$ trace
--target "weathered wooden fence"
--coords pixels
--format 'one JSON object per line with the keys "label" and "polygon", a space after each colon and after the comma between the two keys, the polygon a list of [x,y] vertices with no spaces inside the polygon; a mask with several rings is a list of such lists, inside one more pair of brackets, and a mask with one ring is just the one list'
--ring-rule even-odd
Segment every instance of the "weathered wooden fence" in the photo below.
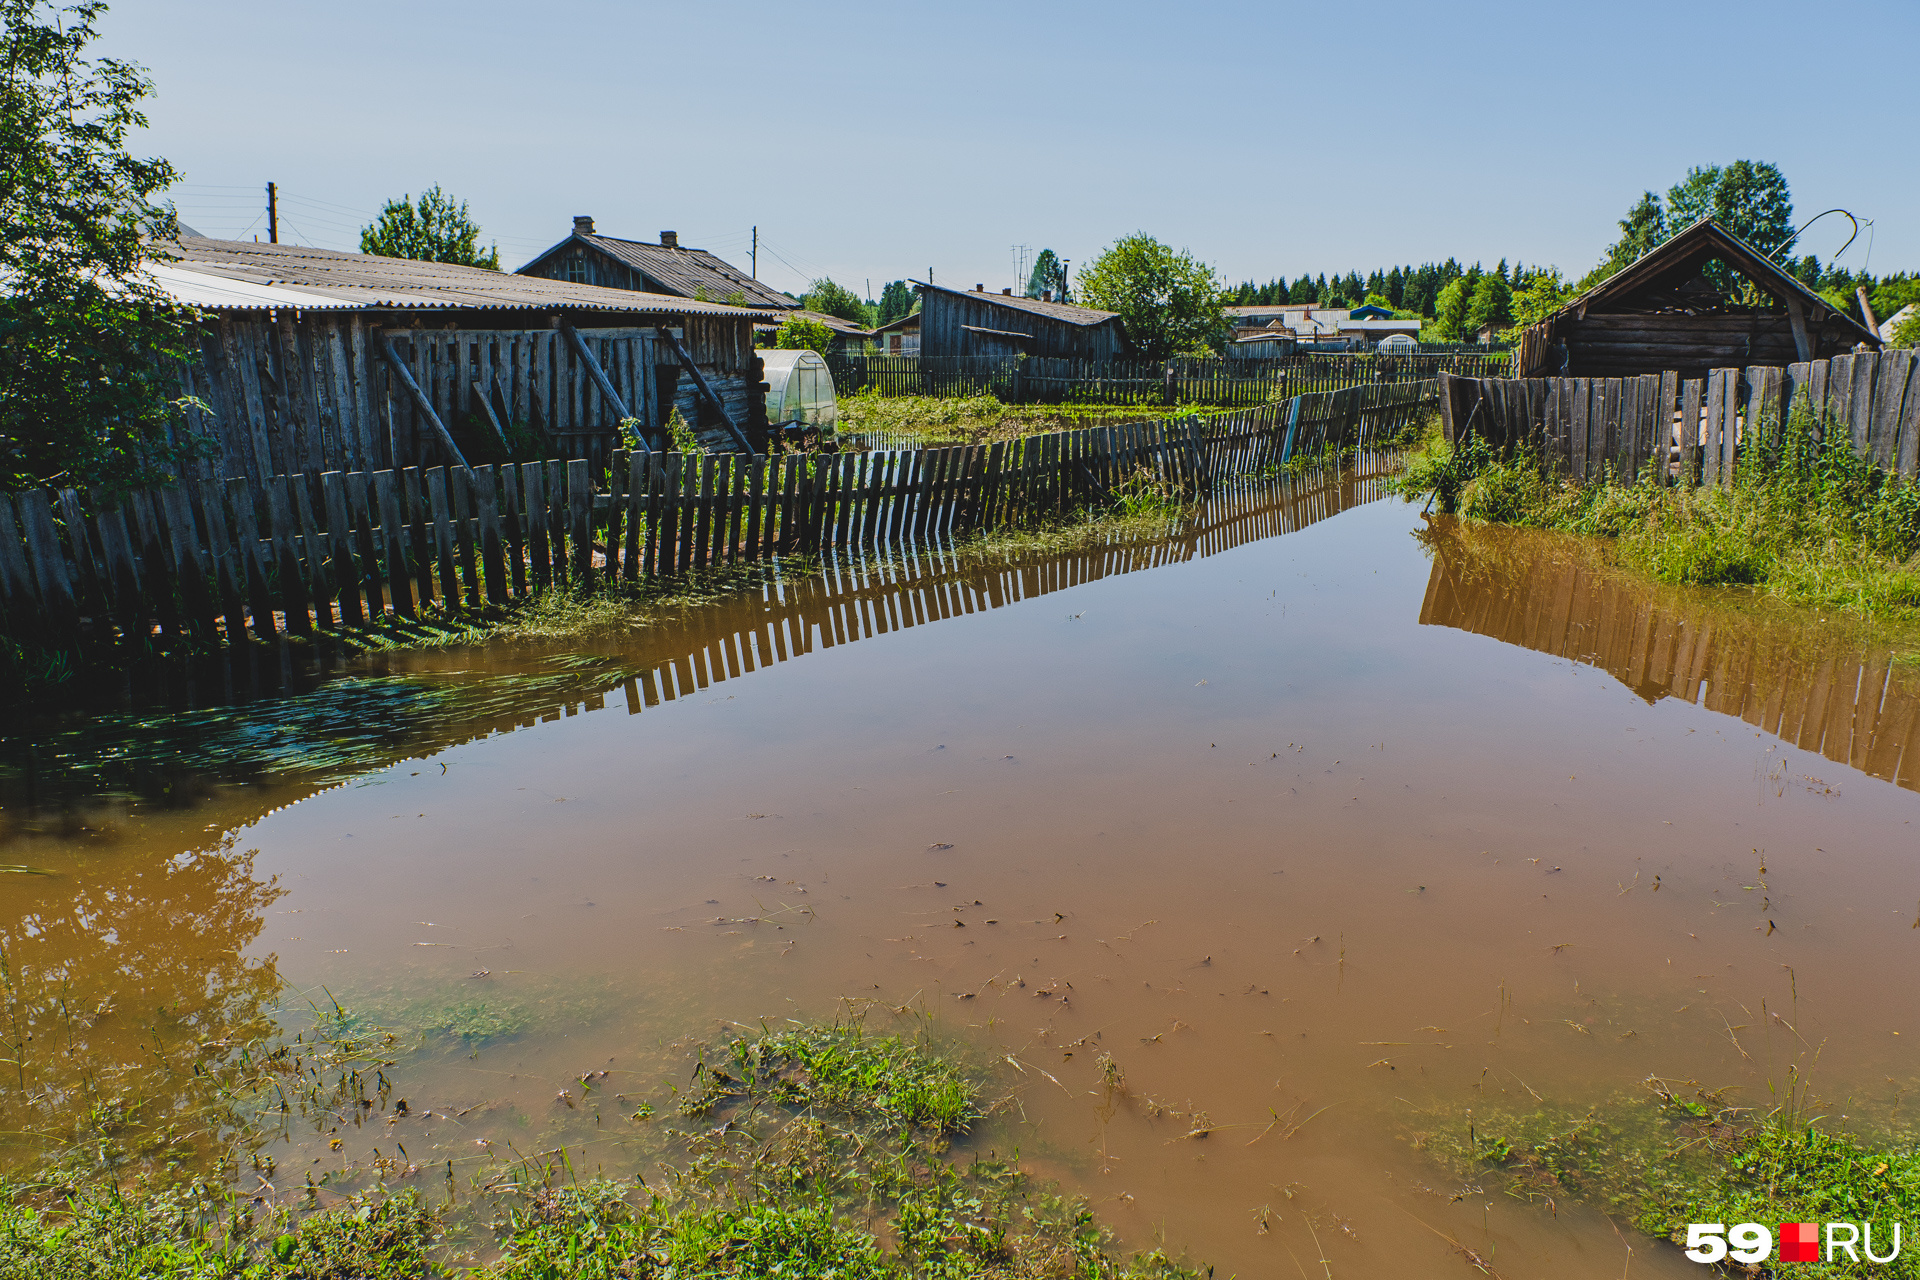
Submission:
{"label": "weathered wooden fence", "polygon": [[1414,383],[1433,379],[1440,372],[1479,377],[1496,376],[1508,370],[1506,354],[1480,352],[1389,356],[1370,354],[1306,354],[1277,359],[1180,358],[1164,362],[1079,360],[1043,357],[828,356],[838,394],[855,394],[870,389],[882,396],[923,395],[949,397],[990,394],[1008,403],[1192,404],[1250,406],[1288,397],[1381,383]]}
{"label": "weathered wooden fence", "polygon": [[1419,387],[1356,389],[1220,415],[1077,430],[979,446],[821,455],[618,454],[599,476],[584,459],[479,467],[300,473],[259,482],[236,479],[137,491],[115,504],[68,489],[0,495],[0,611],[6,634],[42,643],[191,641],[201,647],[349,629],[386,618],[413,619],[425,610],[500,605],[559,583],[583,589],[788,554],[931,543],[965,530],[1025,524],[1112,499],[1116,488],[1138,477],[1193,495],[1328,446],[1357,444],[1393,431],[1431,394]]}
{"label": "weathered wooden fence", "polygon": [[1672,373],[1623,378],[1475,379],[1441,375],[1439,401],[1448,440],[1460,439],[1470,430],[1498,448],[1522,443],[1538,449],[1552,468],[1576,479],[1642,476],[1649,468],[1681,484],[1729,484],[1743,449],[1801,412],[1824,431],[1845,431],[1857,455],[1908,477],[1920,470],[1920,365],[1912,351],[1891,349],[1794,364],[1711,370],[1706,379],[1682,379]]}

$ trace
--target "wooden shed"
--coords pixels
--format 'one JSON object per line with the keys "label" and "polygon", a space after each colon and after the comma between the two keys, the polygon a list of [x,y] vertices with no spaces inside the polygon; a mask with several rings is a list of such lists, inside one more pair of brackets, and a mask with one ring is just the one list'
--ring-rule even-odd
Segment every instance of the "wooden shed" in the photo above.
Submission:
{"label": "wooden shed", "polygon": [[188,410],[189,428],[212,443],[200,475],[222,478],[332,469],[365,470],[462,460],[473,463],[515,455],[597,457],[615,441],[621,420],[634,417],[657,445],[673,408],[716,450],[764,449],[766,425],[761,363],[752,343],[753,325],[769,311],[455,266],[287,245],[182,237],[150,274],[174,299],[200,309],[199,356],[182,369],[182,391],[207,406]]}
{"label": "wooden shed", "polygon": [[1861,343],[1878,348],[1879,337],[1713,220],[1704,218],[1522,333],[1516,348],[1514,371],[1518,377],[1620,377],[1673,371],[1685,378],[1704,378],[1710,368],[1786,364],[1845,354]]}
{"label": "wooden shed", "polygon": [[919,354],[924,357],[981,357],[1021,355],[1105,361],[1131,354],[1131,346],[1118,314],[1013,295],[1010,290],[991,294],[981,288],[965,291],[924,284],[915,286],[921,298]]}

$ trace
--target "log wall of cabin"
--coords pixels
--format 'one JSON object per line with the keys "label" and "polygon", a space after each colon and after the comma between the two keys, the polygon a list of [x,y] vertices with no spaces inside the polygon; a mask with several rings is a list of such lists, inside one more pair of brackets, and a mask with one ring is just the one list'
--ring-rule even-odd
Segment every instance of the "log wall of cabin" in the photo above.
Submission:
{"label": "log wall of cabin", "polygon": [[1086,327],[1014,307],[996,305],[992,299],[1002,295],[951,293],[928,289],[921,294],[920,355],[933,357],[962,356],[975,353],[974,335],[967,333],[966,326],[1031,335],[1029,355],[1106,361],[1121,355],[1117,321]]}
{"label": "log wall of cabin", "polygon": [[[1555,324],[1554,340],[1566,345],[1567,369],[1548,368],[1546,374],[1581,377],[1618,377],[1672,371],[1684,377],[1705,377],[1709,368],[1760,365],[1784,366],[1801,359],[1788,316],[1783,312],[1758,312],[1741,315],[1629,314],[1590,314],[1584,318],[1565,317]],[[1839,326],[1810,326],[1815,358],[1825,358],[1851,350]]]}
{"label": "log wall of cabin", "polygon": [[[240,313],[213,317],[201,325],[198,358],[177,368],[187,405],[185,427],[209,453],[189,470],[204,478],[256,477],[310,470],[372,470],[449,462],[436,432],[381,353],[387,339],[470,461],[502,456],[495,419],[512,435],[528,431],[543,448],[564,451],[581,435],[614,433],[622,416],[557,328],[487,329],[420,323],[382,329],[379,316],[333,312]],[[657,342],[655,327],[582,327],[577,329],[629,411],[652,432],[664,426],[664,405],[694,392],[669,344]],[[764,387],[746,316],[660,317],[678,330],[694,361],[752,439],[765,438]],[[730,433],[715,419],[714,448],[736,448]],[[698,412],[682,409],[689,423],[702,421]],[[481,318],[464,312],[455,326]]]}

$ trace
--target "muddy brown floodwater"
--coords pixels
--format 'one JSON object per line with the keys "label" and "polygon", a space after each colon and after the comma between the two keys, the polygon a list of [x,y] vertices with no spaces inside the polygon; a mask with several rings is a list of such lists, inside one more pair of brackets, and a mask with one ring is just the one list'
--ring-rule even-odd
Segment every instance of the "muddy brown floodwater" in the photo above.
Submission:
{"label": "muddy brown floodwater", "polygon": [[[1853,1119],[1889,1118],[1914,1079],[1920,758],[1914,668],[1846,626],[1635,584],[1559,538],[1454,526],[1351,482],[1219,503],[1188,539],[1008,564],[935,560],[787,585],[785,600],[739,599],[609,641],[424,655],[353,668],[305,697],[448,689],[433,740],[366,745],[370,772],[220,771],[96,796],[14,741],[3,860],[47,874],[0,874],[0,935],[8,953],[11,1153],[25,1160],[101,1115],[213,1149],[180,1063],[268,1031],[297,1032],[332,1003],[420,1038],[386,1073],[410,1108],[272,1141],[257,1177],[280,1190],[391,1158],[444,1181],[568,1144],[574,1168],[631,1172],[643,1129],[624,1115],[686,1071],[685,1044],[725,1025],[834,1017],[852,1000],[919,1009],[984,1058],[1017,1062],[1025,1120],[980,1133],[1086,1197],[1131,1246],[1162,1240],[1231,1274],[1474,1275],[1443,1232],[1514,1276],[1691,1275],[1684,1257],[1583,1205],[1532,1205],[1447,1174],[1418,1139],[1469,1110],[1603,1104],[1654,1076],[1728,1087],[1758,1107],[1799,1078]],[[1103,1055],[1124,1073],[1128,1095],[1112,1105],[1099,1080]]]}

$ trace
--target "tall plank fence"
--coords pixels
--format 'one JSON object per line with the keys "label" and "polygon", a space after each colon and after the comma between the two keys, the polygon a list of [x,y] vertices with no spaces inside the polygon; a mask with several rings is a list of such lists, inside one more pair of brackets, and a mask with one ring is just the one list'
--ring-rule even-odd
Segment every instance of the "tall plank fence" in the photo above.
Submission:
{"label": "tall plank fence", "polygon": [[389,617],[410,620],[427,610],[500,606],[556,584],[582,589],[797,553],[934,544],[961,531],[1022,525],[1111,500],[1119,487],[1138,478],[1196,497],[1234,478],[1262,474],[1298,455],[1385,437],[1431,399],[1431,385],[1350,389],[1216,416],[1092,428],[977,446],[820,455],[619,454],[603,476],[582,459],[482,467],[303,473],[266,480],[210,480],[135,492],[116,504],[69,489],[0,495],[0,611],[6,634],[45,644],[187,642],[202,647],[354,629]]}
{"label": "tall plank fence", "polygon": [[1042,357],[828,356],[838,394],[847,395],[869,390],[883,397],[917,395],[952,397],[991,394],[1007,403],[1168,404],[1252,406],[1276,399],[1381,383],[1414,383],[1434,379],[1442,370],[1459,376],[1496,377],[1509,369],[1506,353],[1439,353],[1392,356],[1369,354],[1306,354],[1277,359],[1178,358],[1161,363],[1137,361],[1097,361]]}
{"label": "tall plank fence", "polygon": [[1439,377],[1442,424],[1451,442],[1470,431],[1499,448],[1522,444],[1535,448],[1558,473],[1582,480],[1609,474],[1631,479],[1649,471],[1684,485],[1731,483],[1739,456],[1799,412],[1825,432],[1843,432],[1857,455],[1910,478],[1920,472],[1920,362],[1910,350],[1887,350],[1787,365],[1713,369],[1705,379],[1683,379],[1672,373],[1623,378],[1482,379]]}

